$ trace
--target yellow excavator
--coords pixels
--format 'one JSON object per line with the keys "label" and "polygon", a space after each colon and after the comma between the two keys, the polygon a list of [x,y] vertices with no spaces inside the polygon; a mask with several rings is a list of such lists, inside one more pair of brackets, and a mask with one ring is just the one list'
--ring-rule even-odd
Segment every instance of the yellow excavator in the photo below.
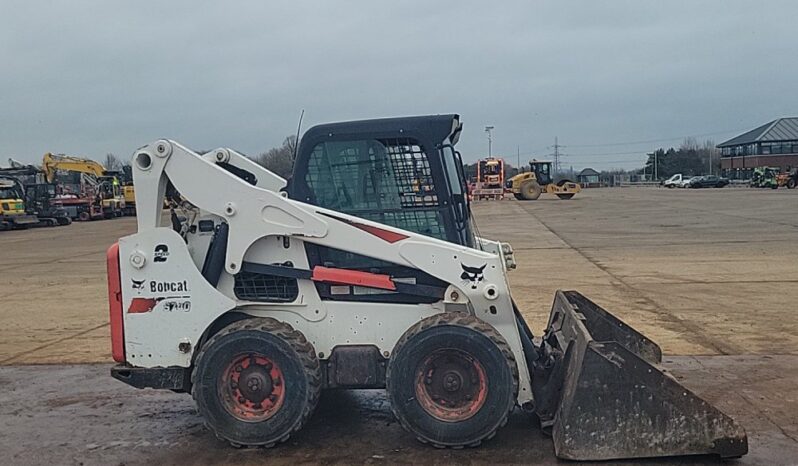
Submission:
{"label": "yellow excavator", "polygon": [[[101,216],[105,218],[109,218],[122,216],[125,210],[125,200],[119,180],[116,176],[106,171],[105,167],[99,163],[89,159],[70,156],[53,154],[48,152],[43,157],[42,169],[48,182],[59,182],[68,195],[74,195],[76,199],[83,201],[90,200],[93,205],[89,217],[94,218]],[[81,220],[85,220],[86,212],[76,214]]]}
{"label": "yellow excavator", "polygon": [[0,176],[0,230],[19,229],[37,225],[39,221],[35,215],[28,215],[24,201],[25,196],[23,186],[17,179],[10,177]]}
{"label": "yellow excavator", "polygon": [[507,181],[506,186],[518,200],[537,200],[542,193],[554,194],[559,198],[564,200],[570,199],[577,193],[581,192],[581,186],[577,183],[567,180],[562,180],[556,183],[553,182],[552,169],[552,162],[532,160],[530,163],[530,171],[517,174]]}

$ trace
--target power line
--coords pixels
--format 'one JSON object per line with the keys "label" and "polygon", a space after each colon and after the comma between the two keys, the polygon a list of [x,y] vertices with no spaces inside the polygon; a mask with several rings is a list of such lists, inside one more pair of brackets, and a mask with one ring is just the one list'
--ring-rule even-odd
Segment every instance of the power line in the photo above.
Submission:
{"label": "power line", "polygon": [[675,137],[642,141],[619,142],[592,144],[573,144],[569,147],[600,147],[617,146],[641,144],[645,144],[670,141],[683,139],[691,137],[702,137],[730,133],[734,133],[743,131],[745,130],[726,130],[724,131],[719,131],[707,133],[691,135],[684,135]]}
{"label": "power line", "polygon": [[558,144],[558,138],[559,137],[555,136],[555,142],[553,146],[554,153],[549,155],[553,156],[554,173],[558,173],[560,170],[560,157],[561,155],[559,149],[564,146]]}
{"label": "power line", "polygon": [[[568,157],[579,157],[584,156],[591,157],[598,156],[621,155],[630,155],[634,154],[638,155],[642,154],[647,151],[644,149],[636,151],[624,152],[592,153],[570,153],[566,154],[562,152],[559,152],[559,158]],[[538,155],[539,151],[536,152],[522,153],[519,155],[526,156],[533,156]],[[560,149],[566,146],[557,144]],[[554,154],[549,154],[550,156],[554,156]]]}
{"label": "power line", "polygon": [[[555,145],[531,152],[521,153],[519,149],[517,156],[535,156],[546,149],[554,149],[554,153],[548,155],[554,157],[555,170],[559,170],[562,157],[572,157],[577,159],[581,157],[622,156],[628,155],[645,156],[652,149],[641,149],[636,151],[620,152],[584,153],[574,153],[564,154],[559,150],[567,146],[558,143],[558,137],[555,137]],[[589,144],[572,144],[567,147],[574,148],[607,147],[657,143],[680,140],[692,137],[696,138],[722,134],[737,133],[745,130],[743,129],[731,130],[717,131],[691,135],[685,135],[674,137],[648,140]],[[628,160],[615,160],[611,161],[601,160],[600,163],[620,163],[634,161],[630,159]]]}
{"label": "power line", "polygon": [[594,157],[592,156],[623,155],[640,154],[646,152],[645,148],[637,151],[621,152],[594,153],[588,153],[568,154],[574,156],[587,156]]}

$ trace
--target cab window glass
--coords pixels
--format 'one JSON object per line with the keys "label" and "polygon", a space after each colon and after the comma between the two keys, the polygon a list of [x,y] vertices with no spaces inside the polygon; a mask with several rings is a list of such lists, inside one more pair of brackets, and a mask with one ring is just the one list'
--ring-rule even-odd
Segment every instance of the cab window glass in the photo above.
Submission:
{"label": "cab window glass", "polygon": [[310,156],[305,182],[313,195],[313,202],[317,205],[440,239],[446,239],[446,232],[439,207],[437,188],[434,184],[427,155],[418,142],[411,138],[395,138],[324,142],[316,145]]}

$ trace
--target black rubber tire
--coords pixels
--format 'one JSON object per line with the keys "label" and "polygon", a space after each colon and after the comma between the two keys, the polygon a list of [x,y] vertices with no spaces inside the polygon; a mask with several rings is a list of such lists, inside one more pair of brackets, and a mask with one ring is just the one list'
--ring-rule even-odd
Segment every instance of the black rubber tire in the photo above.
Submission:
{"label": "black rubber tire", "polygon": [[562,194],[557,194],[558,198],[562,200],[567,200],[573,198],[574,194],[575,193],[566,193]]}
{"label": "black rubber tire", "polygon": [[788,189],[794,189],[798,183],[795,178],[790,178],[787,183],[786,185]]}
{"label": "black rubber tire", "polygon": [[[303,426],[317,405],[321,387],[321,376],[319,362],[314,349],[301,332],[295,330],[289,325],[270,318],[249,318],[231,323],[216,334],[205,343],[197,356],[191,378],[192,384],[192,396],[207,426],[220,440],[224,440],[236,447],[271,447],[280,442],[284,442]],[[267,355],[281,368],[286,389],[285,397],[280,408],[269,418],[259,421],[243,421],[232,415],[222,404],[219,383],[227,364],[238,355],[254,351]]]}
{"label": "black rubber tire", "polygon": [[532,180],[525,180],[520,187],[520,195],[523,200],[537,200],[540,196],[542,192],[542,188],[536,181]]}
{"label": "black rubber tire", "polygon": [[523,197],[518,193],[513,193],[514,197],[518,200],[523,200]]}
{"label": "black rubber tire", "polygon": [[[406,331],[397,344],[389,363],[386,375],[386,385],[393,413],[404,428],[416,436],[419,441],[441,448],[451,448],[474,447],[494,436],[498,430],[506,424],[509,415],[516,403],[518,388],[518,371],[514,356],[505,340],[493,327],[471,315],[464,313],[443,313],[424,319]],[[458,422],[444,421],[432,416],[418,402],[415,389],[417,371],[426,357],[438,349],[450,349],[463,350],[480,362],[486,373],[487,391],[484,403],[472,417]]]}

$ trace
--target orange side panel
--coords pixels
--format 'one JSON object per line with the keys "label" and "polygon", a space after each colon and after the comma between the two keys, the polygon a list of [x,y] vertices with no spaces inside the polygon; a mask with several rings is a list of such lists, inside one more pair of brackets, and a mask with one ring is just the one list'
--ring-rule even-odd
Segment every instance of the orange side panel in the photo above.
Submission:
{"label": "orange side panel", "polygon": [[125,362],[123,311],[122,300],[120,271],[119,264],[119,247],[118,243],[114,243],[107,251],[107,269],[108,293],[110,316],[110,323],[112,347],[112,354],[114,361],[121,363]]}
{"label": "orange side panel", "polygon": [[311,280],[329,283],[338,284],[355,285],[374,288],[390,290],[396,290],[396,285],[391,279],[389,275],[371,273],[353,270],[332,268],[317,266],[313,268]]}

